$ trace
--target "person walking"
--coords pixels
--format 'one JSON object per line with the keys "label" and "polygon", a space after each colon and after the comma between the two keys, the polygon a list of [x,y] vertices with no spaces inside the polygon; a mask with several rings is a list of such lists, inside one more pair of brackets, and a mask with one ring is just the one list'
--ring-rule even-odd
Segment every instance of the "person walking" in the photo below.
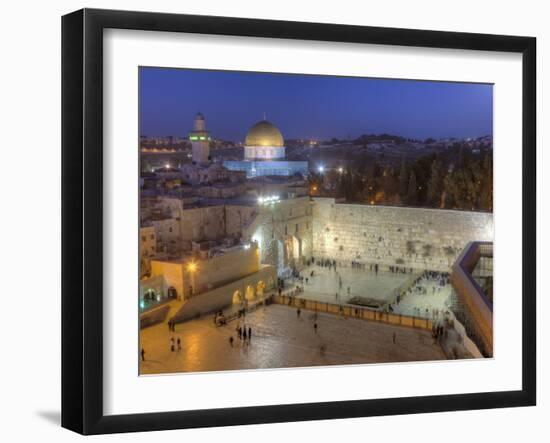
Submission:
{"label": "person walking", "polygon": [[396,333],[394,330],[392,340],[393,340],[393,344],[396,344]]}
{"label": "person walking", "polygon": [[172,336],[170,339],[170,346],[171,352],[174,352],[175,350],[175,346],[174,339]]}
{"label": "person walking", "polygon": [[248,339],[250,342],[252,334],[251,327],[249,327],[248,330]]}
{"label": "person walking", "polygon": [[181,351],[182,347],[181,344],[181,340],[179,336],[177,339],[177,347],[178,351]]}
{"label": "person walking", "polygon": [[247,333],[246,326],[243,331],[243,340],[246,344],[247,338]]}
{"label": "person walking", "polygon": [[315,334],[317,334],[317,332],[318,326],[316,322],[315,321],[314,326],[313,324]]}
{"label": "person walking", "polygon": [[229,339],[229,343],[231,347],[233,347],[233,343],[234,341],[233,336],[230,336]]}
{"label": "person walking", "polygon": [[141,353],[140,351],[141,357],[141,361],[145,361],[145,351],[142,347],[141,349]]}
{"label": "person walking", "polygon": [[297,309],[296,313],[297,311],[297,317],[300,318],[301,310],[302,309],[298,308]]}

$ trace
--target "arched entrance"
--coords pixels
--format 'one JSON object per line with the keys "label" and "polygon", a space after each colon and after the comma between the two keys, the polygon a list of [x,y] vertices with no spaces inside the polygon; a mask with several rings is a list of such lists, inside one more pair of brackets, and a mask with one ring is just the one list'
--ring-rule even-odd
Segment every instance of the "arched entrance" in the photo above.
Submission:
{"label": "arched entrance", "polygon": [[232,299],[232,303],[235,304],[241,304],[243,300],[242,294],[240,290],[236,290],[233,294]]}
{"label": "arched entrance", "polygon": [[177,297],[177,290],[172,286],[170,287],[169,287],[167,292],[168,296],[168,298],[176,299]]}
{"label": "arched entrance", "polygon": [[145,291],[144,296],[143,298],[146,303],[152,302],[157,300],[157,295],[155,291],[155,290],[150,288]]}
{"label": "arched entrance", "polygon": [[251,301],[253,301],[255,297],[255,293],[254,288],[252,285],[248,285],[246,289],[246,293],[245,294],[246,300]]}
{"label": "arched entrance", "polygon": [[261,279],[257,284],[256,289],[256,293],[257,297],[262,297],[264,293],[265,288],[265,284]]}
{"label": "arched entrance", "polygon": [[301,239],[295,236],[292,236],[292,258],[296,261],[297,261],[301,258],[302,254],[302,244]]}

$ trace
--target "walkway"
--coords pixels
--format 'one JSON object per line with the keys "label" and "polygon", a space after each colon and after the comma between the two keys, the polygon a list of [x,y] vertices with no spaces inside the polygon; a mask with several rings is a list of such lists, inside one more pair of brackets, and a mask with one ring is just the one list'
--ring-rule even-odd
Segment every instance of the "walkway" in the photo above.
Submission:
{"label": "walkway", "polygon": [[[318,332],[314,332],[312,312],[303,311],[299,318],[295,309],[279,305],[269,305],[247,314],[245,318],[221,327],[215,327],[211,316],[178,324],[175,332],[170,332],[165,323],[141,330],[140,336],[146,360],[140,364],[140,374],[275,368],[391,362],[437,360],[446,359],[442,349],[432,338],[430,332],[416,329],[396,326],[320,313],[317,320]],[[236,327],[240,324],[252,328],[252,339],[249,344],[244,344],[237,338]],[[170,337],[182,340],[182,351],[171,352],[170,347]],[[234,336],[233,348],[229,343],[229,336]],[[396,344],[392,343],[394,332],[396,336]]]}

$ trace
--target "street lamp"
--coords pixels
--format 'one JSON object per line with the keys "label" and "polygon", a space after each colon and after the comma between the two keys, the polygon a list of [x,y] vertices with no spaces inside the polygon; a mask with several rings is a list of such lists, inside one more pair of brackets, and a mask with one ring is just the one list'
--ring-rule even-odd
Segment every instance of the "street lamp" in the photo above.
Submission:
{"label": "street lamp", "polygon": [[190,297],[192,297],[195,291],[195,272],[197,268],[197,266],[195,262],[190,262],[188,265],[188,270],[191,275],[191,280],[190,293]]}

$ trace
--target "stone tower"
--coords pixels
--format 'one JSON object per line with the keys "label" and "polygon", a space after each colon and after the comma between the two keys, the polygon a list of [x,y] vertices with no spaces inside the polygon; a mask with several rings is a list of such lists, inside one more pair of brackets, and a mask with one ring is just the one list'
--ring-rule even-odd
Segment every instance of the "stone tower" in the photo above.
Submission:
{"label": "stone tower", "polygon": [[201,165],[206,165],[210,163],[210,142],[211,138],[209,133],[206,129],[206,122],[204,117],[200,112],[195,116],[193,129],[189,134],[189,139],[192,145],[192,159],[194,164]]}

